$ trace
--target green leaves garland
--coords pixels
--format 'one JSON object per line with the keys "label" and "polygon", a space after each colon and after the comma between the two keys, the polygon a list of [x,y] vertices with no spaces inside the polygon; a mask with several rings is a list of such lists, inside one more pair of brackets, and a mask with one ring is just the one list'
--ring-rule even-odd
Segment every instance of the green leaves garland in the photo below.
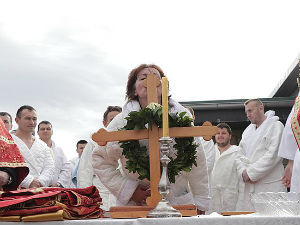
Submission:
{"label": "green leaves garland", "polygon": [[[190,137],[188,138],[175,138],[175,143],[173,147],[177,150],[176,158],[169,157],[171,160],[168,165],[168,176],[171,183],[175,183],[175,176],[179,174],[182,170],[187,172],[191,171],[193,165],[197,166],[196,159],[196,150],[198,145],[194,143],[194,137]],[[140,145],[138,140],[133,141],[119,141],[120,145],[123,149],[122,154],[126,157],[127,161],[125,168],[130,172],[139,174],[139,179],[146,179],[150,180],[149,155],[146,147]],[[161,128],[162,126],[162,108],[159,104],[151,103],[150,105],[138,112],[136,110],[129,113],[128,117],[126,117],[127,123],[121,130],[135,130],[146,129],[146,123],[150,128],[154,124]],[[185,115],[185,111],[180,113],[169,113],[169,127],[192,127],[192,119]]]}

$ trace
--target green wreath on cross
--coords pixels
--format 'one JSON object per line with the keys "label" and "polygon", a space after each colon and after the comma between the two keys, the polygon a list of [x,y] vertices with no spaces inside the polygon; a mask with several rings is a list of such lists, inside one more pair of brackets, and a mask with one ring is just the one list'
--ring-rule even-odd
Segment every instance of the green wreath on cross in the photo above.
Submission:
{"label": "green wreath on cross", "polygon": [[[168,176],[171,183],[175,183],[175,176],[179,174],[182,171],[188,172],[191,171],[193,165],[197,166],[196,159],[196,150],[198,146],[194,141],[194,137],[189,137],[187,138],[175,138],[175,143],[173,147],[177,150],[175,159],[169,156],[170,160],[171,160],[168,165]],[[120,145],[123,149],[122,154],[126,157],[127,161],[125,167],[128,171],[133,173],[138,172],[140,180],[146,179],[150,180],[149,157],[146,146],[140,146],[138,139],[133,141],[119,141]],[[129,113],[128,117],[126,117],[127,123],[121,130],[135,130],[146,129],[146,123],[150,128],[154,124],[161,128],[162,126],[162,106],[156,103],[151,103],[145,108],[139,111],[133,111]],[[193,121],[190,117],[186,116],[186,112],[179,113],[169,113],[169,127],[191,127]]]}

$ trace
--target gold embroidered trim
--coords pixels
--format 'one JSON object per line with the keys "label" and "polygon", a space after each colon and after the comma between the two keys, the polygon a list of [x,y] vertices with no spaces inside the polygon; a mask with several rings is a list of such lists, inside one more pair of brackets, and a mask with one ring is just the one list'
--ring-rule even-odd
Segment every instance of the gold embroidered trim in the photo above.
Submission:
{"label": "gold embroidered trim", "polygon": [[299,122],[297,117],[300,109],[300,97],[297,97],[295,101],[295,105],[294,112],[291,119],[291,127],[295,138],[299,149],[300,143],[300,127]]}
{"label": "gold embroidered trim", "polygon": [[15,144],[14,140],[8,140],[8,139],[1,135],[0,136],[0,140],[1,140],[7,143],[8,144]]}

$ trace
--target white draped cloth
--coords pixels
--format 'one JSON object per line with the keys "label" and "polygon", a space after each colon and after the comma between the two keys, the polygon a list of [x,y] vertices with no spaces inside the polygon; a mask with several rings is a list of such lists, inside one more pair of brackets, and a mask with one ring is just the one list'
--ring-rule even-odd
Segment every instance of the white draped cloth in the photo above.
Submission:
{"label": "white draped cloth", "polygon": [[249,183],[239,182],[239,194],[237,206],[237,210],[253,210],[251,203],[250,205],[249,193],[266,192],[275,192],[286,191],[286,189],[282,183],[281,178],[284,170],[282,160],[278,155],[278,150],[284,125],[279,120],[274,111],[269,111],[264,114],[268,117],[263,122],[257,129],[255,124],[250,124],[243,133],[241,141],[239,145],[241,150],[236,161],[239,179],[242,181],[242,173],[245,169],[251,180],[255,182],[254,184]]}
{"label": "white draped cloth", "polygon": [[293,167],[291,182],[290,189],[291,192],[295,192],[300,193],[300,155],[298,147],[291,128],[291,118],[294,112],[294,107],[293,107],[286,122],[285,127],[283,132],[278,154],[279,156],[290,160],[294,160]]}
{"label": "white draped cloth", "polygon": [[219,150],[217,145],[215,145],[215,161],[211,176],[210,184],[211,196],[211,202],[210,211],[215,212],[231,211],[235,211],[238,195],[238,182],[239,182],[236,165],[235,164],[235,160],[238,156],[239,146],[233,145],[221,154]]}
{"label": "white draped cloth", "polygon": [[51,149],[52,149],[54,157],[55,163],[55,170],[53,178],[51,182],[51,184],[52,184],[56,185],[57,183],[61,184],[64,188],[68,188],[70,185],[71,176],[70,172],[71,166],[70,162],[68,161],[64,152],[62,148],[56,145],[54,141],[52,141]]}
{"label": "white draped cloth", "polygon": [[26,162],[29,169],[29,173],[25,179],[21,182],[21,187],[25,188],[29,188],[30,185],[34,179],[38,179],[41,184],[45,187],[50,186],[54,173],[54,161],[51,153],[51,149],[42,141],[36,137],[30,149],[27,146],[20,138],[12,134],[12,136]]}
{"label": "white draped cloth", "polygon": [[[125,168],[126,160],[122,154],[122,150],[117,142],[110,142],[104,147],[99,147],[93,151],[93,165],[95,174],[99,177],[101,181],[117,199],[117,204],[122,205],[126,205],[135,204],[130,199],[136,188],[140,182],[137,178],[137,174],[128,173],[130,172]],[[201,144],[199,138],[195,138],[198,142],[199,146],[197,149],[197,168],[194,165],[191,172],[181,172],[181,174],[177,176],[175,184],[171,184],[171,187],[169,197],[170,204],[195,204],[198,208],[198,209],[206,211],[209,206],[209,195],[208,178],[205,154]],[[125,104],[122,112],[116,116],[106,129],[109,131],[116,131],[123,127],[127,122],[125,119],[131,111],[138,111],[141,109],[139,103],[136,101],[130,101]],[[178,103],[171,99],[170,99],[169,104],[173,107],[169,107],[169,113],[182,112],[186,112],[190,116],[186,108],[185,108]],[[121,160],[123,175],[117,169],[119,165],[118,160]],[[148,146],[148,140],[140,140],[141,145]],[[170,155],[175,156],[176,151],[172,146]]]}
{"label": "white draped cloth", "polygon": [[77,186],[80,188],[88,187],[93,185],[96,186],[102,199],[102,203],[101,208],[108,211],[110,207],[116,205],[116,201],[115,198],[110,192],[102,183],[98,177],[95,174],[93,170],[92,163],[92,157],[93,149],[98,145],[92,140],[90,140],[85,147],[81,156],[78,170],[77,175]]}

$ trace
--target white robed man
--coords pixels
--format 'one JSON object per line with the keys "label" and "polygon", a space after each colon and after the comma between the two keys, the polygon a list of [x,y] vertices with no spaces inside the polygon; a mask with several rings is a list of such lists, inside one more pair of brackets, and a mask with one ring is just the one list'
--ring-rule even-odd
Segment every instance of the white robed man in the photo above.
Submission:
{"label": "white robed man", "polygon": [[[87,187],[94,185],[98,188],[100,196],[101,196],[103,205],[102,204],[101,208],[108,211],[111,206],[115,205],[115,198],[109,191],[101,182],[99,178],[94,174],[92,164],[92,156],[93,150],[98,144],[91,139],[88,142],[84,149],[81,157],[77,174],[77,184],[78,188],[82,188]],[[118,106],[108,106],[104,113],[102,122],[104,127],[107,127],[112,120],[113,120],[115,116],[122,112],[122,108]]]}
{"label": "white robed man", "polygon": [[230,127],[227,123],[221,123],[217,125],[218,128],[218,132],[215,136],[216,143],[215,160],[214,166],[211,175],[210,185],[211,195],[211,202],[210,211],[214,212],[235,211],[238,195],[238,182],[239,182],[235,160],[237,158],[239,147],[235,145],[231,145],[230,143],[232,135],[232,131]]}
{"label": "white robed man", "polygon": [[294,135],[292,127],[292,122],[295,130],[296,129],[300,130],[298,118],[299,112],[299,106],[300,102],[299,93],[298,96],[286,122],[281,141],[279,149],[278,155],[289,160],[284,172],[282,179],[283,184],[287,187],[290,187],[290,191],[293,192],[300,193],[300,154],[298,145],[296,139],[297,136],[299,141],[299,135]]}
{"label": "white robed man", "polygon": [[78,155],[78,156],[70,160],[71,166],[71,171],[70,169],[71,174],[70,187],[72,188],[76,188],[78,187],[77,176],[78,171],[79,167],[79,163],[83,152],[88,142],[85,140],[79,140],[76,145],[76,151]]}
{"label": "white robed man", "polygon": [[284,170],[282,160],[278,155],[278,150],[284,125],[279,120],[274,111],[268,111],[264,114],[264,104],[258,99],[250,99],[244,103],[245,107],[245,112],[251,123],[243,132],[242,139],[239,145],[240,147],[239,155],[236,161],[239,177],[244,182],[239,182],[239,193],[237,205],[237,210],[253,210],[253,206],[251,205],[249,195],[250,193],[267,192],[283,192],[287,190],[282,183],[281,178]]}
{"label": "white robed man", "polygon": [[51,154],[51,149],[42,141],[40,139],[33,136],[33,133],[37,124],[37,118],[36,111],[33,107],[28,105],[25,105],[20,107],[17,111],[16,118],[15,120],[18,126],[17,130],[15,135],[12,134],[12,136],[26,162],[29,169],[29,173],[26,178],[22,181],[21,186],[23,188],[31,188],[46,187],[50,185],[54,174],[54,161]]}
{"label": "white robed man", "polygon": [[50,186],[53,187],[59,187],[68,188],[70,185],[71,176],[70,172],[71,164],[67,159],[67,158],[62,148],[56,145],[56,144],[52,139],[53,132],[53,128],[52,124],[48,121],[43,120],[45,121],[41,121],[38,125],[38,130],[37,132],[41,140],[45,142],[47,145],[52,151],[52,156],[55,162],[55,172],[52,180]]}

